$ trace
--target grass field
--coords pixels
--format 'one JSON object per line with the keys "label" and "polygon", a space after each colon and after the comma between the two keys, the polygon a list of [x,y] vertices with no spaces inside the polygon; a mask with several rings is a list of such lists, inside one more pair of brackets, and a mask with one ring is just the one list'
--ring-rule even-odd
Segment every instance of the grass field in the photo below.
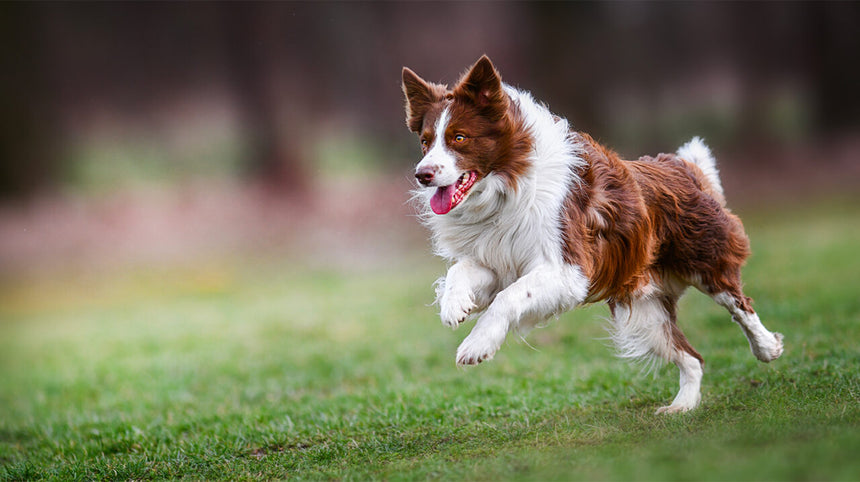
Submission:
{"label": "grass field", "polygon": [[528,345],[512,336],[493,361],[471,369],[456,369],[453,354],[470,327],[453,332],[442,327],[432,306],[432,283],[444,267],[427,253],[388,261],[373,271],[316,269],[305,263],[265,260],[230,260],[183,268],[138,269],[96,276],[64,275],[38,281],[7,280],[0,293],[0,479],[243,479],[247,478],[616,480],[860,480],[860,208],[854,202],[772,213],[743,213],[755,252],[745,271],[746,287],[767,327],[785,334],[786,353],[769,366],[755,360],[740,329],[709,299],[692,291],[683,301],[678,322],[706,360],[702,407],[689,415],[655,416],[655,409],[671,400],[677,388],[677,370],[667,365],[652,375],[613,357],[605,339],[606,307],[594,306],[568,314],[528,336]]}

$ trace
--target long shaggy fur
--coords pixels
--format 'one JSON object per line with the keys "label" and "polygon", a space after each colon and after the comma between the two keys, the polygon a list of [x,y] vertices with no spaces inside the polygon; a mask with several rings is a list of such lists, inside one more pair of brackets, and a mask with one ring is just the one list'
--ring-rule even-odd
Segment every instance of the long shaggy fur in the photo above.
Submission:
{"label": "long shaggy fur", "polygon": [[556,115],[526,92],[505,84],[488,58],[482,57],[453,88],[426,82],[404,67],[403,79],[408,127],[420,137],[424,156],[415,174],[421,185],[413,194],[422,222],[431,230],[435,252],[452,263],[448,273],[435,284],[442,323],[454,329],[470,317],[477,318],[476,326],[457,351],[458,364],[476,364],[493,357],[510,330],[526,331],[544,320],[583,303],[606,301],[614,317],[611,335],[622,357],[641,360],[669,360],[679,367],[681,388],[672,403],[661,412],[687,411],[697,406],[704,359],[686,339],[677,322],[677,302],[688,286],[694,286],[728,309],[747,337],[754,355],[763,361],[772,361],[782,353],[782,336],[765,329],[741,288],[740,270],[749,254],[749,242],[739,219],[727,209],[715,159],[704,141],[697,136],[674,152],[627,162],[585,133],[572,131],[567,120]]}

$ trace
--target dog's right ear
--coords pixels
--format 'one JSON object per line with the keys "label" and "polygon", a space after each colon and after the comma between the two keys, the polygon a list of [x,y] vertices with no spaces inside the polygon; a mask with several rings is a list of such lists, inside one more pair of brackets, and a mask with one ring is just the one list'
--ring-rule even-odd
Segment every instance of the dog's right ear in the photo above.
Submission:
{"label": "dog's right ear", "polygon": [[404,67],[402,73],[402,86],[406,101],[406,122],[410,130],[418,134],[422,129],[424,116],[425,116],[431,105],[443,99],[447,90],[447,86],[430,83],[425,81],[407,67]]}

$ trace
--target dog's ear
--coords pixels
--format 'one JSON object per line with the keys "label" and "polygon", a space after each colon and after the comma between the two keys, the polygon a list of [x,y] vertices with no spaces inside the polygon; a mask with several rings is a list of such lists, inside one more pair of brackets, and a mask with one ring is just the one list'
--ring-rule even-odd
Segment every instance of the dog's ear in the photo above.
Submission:
{"label": "dog's ear", "polygon": [[488,57],[484,55],[477,61],[463,77],[455,90],[455,95],[464,97],[481,110],[484,115],[494,121],[500,119],[507,111],[509,100],[503,89],[500,75]]}
{"label": "dog's ear", "polygon": [[447,86],[427,82],[420,77],[407,67],[404,67],[402,73],[402,87],[406,102],[406,122],[410,130],[416,133],[420,133],[423,123],[424,117],[431,105],[443,99],[447,90]]}

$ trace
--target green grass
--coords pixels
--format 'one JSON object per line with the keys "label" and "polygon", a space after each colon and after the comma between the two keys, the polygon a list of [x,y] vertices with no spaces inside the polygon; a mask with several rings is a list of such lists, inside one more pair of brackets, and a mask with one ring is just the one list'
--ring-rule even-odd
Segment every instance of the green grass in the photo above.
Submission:
{"label": "green grass", "polygon": [[691,292],[682,303],[679,322],[706,360],[702,407],[690,415],[654,416],[655,408],[670,401],[677,388],[677,371],[667,365],[652,375],[613,357],[605,339],[606,308],[596,306],[570,313],[527,337],[532,347],[512,337],[492,362],[469,370],[454,367],[455,348],[467,332],[443,329],[434,312],[431,283],[444,267],[428,255],[394,260],[374,271],[321,270],[282,262],[240,260],[186,268],[141,270],[38,281],[6,280],[0,301],[0,479],[242,479],[247,478],[617,480],[857,480],[860,476],[860,258],[860,208],[847,204],[744,216],[755,253],[744,273],[748,292],[769,329],[785,333],[786,353],[769,366],[755,361],[741,332],[724,311],[699,294]]}

